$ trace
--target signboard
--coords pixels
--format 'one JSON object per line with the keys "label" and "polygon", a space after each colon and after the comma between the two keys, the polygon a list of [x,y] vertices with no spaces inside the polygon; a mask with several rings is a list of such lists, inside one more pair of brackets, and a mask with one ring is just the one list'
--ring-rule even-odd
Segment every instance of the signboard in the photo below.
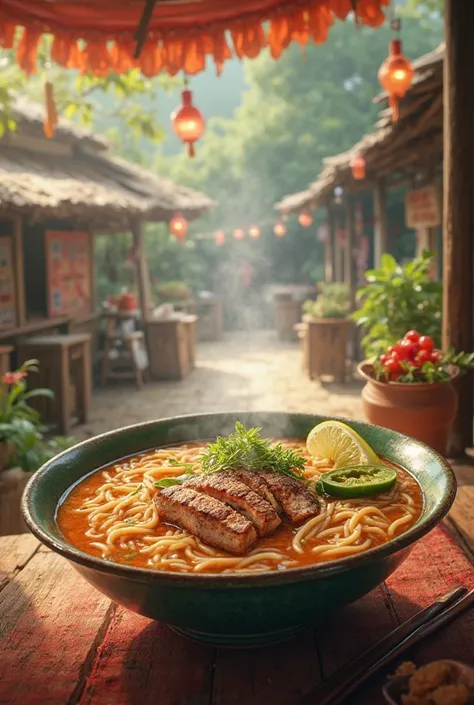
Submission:
{"label": "signboard", "polygon": [[45,235],[46,261],[48,290],[48,313],[50,317],[68,316],[77,317],[91,312],[92,298],[92,290],[90,239],[89,233],[48,231]]}
{"label": "signboard", "polygon": [[407,227],[416,229],[434,227],[440,225],[441,219],[441,212],[437,189],[434,185],[421,188],[410,191],[406,194],[405,203],[405,218]]}
{"label": "signboard", "polygon": [[15,298],[15,287],[14,276],[13,259],[12,240],[8,237],[0,237],[0,327],[6,327],[13,326],[16,321]]}

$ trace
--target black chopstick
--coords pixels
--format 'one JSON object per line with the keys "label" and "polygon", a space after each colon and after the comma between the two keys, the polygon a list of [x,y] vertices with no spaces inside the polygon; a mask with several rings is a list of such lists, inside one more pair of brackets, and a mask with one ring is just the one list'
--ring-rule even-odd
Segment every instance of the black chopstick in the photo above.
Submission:
{"label": "black chopstick", "polygon": [[376,671],[414,644],[437,629],[472,604],[474,597],[474,591],[468,592],[465,587],[458,587],[450,592],[428,607],[422,610],[394,630],[351,662],[338,671],[329,679],[305,696],[297,705],[339,705],[360,685],[368,679]]}

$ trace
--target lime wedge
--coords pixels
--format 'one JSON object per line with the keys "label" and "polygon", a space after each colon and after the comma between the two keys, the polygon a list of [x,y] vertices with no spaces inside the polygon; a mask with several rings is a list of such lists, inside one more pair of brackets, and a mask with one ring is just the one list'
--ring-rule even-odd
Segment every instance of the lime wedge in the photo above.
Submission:
{"label": "lime wedge", "polygon": [[307,439],[307,448],[312,457],[327,458],[334,461],[336,468],[356,465],[379,464],[380,460],[376,453],[360,435],[347,425],[338,421],[324,421],[313,428]]}

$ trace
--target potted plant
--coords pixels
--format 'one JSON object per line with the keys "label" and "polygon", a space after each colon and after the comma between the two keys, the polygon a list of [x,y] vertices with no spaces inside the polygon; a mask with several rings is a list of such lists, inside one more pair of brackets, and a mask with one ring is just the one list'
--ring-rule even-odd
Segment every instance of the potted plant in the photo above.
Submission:
{"label": "potted plant", "polygon": [[168,282],[162,282],[156,285],[154,289],[154,293],[158,304],[172,304],[175,310],[187,310],[191,308],[192,294],[188,286],[182,281],[170,281]]}
{"label": "potted plant", "polygon": [[473,367],[474,353],[443,353],[435,347],[435,342],[431,336],[421,335],[416,330],[409,330],[403,338],[387,348],[382,354],[361,363],[358,369],[366,383],[362,391],[363,410],[367,421],[411,436],[429,445],[441,454],[446,456],[451,431],[457,410],[457,394],[452,382],[462,372]]}
{"label": "potted plant", "polygon": [[362,329],[365,334],[361,342],[366,357],[382,354],[385,348],[402,338],[405,332],[410,329],[420,330],[434,339],[435,344],[439,347],[441,340],[442,283],[430,279],[433,255],[427,251],[403,265],[399,265],[391,254],[382,254],[380,267],[364,272],[367,284],[358,290],[357,297],[360,303],[359,309],[351,316]]}
{"label": "potted plant", "polygon": [[341,382],[346,380],[346,366],[350,303],[350,293],[349,286],[344,283],[319,283],[319,295],[315,301],[305,301],[303,308],[304,312],[303,321],[306,325],[303,334],[303,346],[305,361],[305,367],[310,379],[319,378],[326,375],[331,376]]}
{"label": "potted plant", "polygon": [[31,360],[25,363],[18,370],[4,374],[0,379],[0,535],[19,533],[25,530],[20,514],[20,498],[28,479],[42,464],[67,447],[73,444],[74,440],[70,438],[62,438],[44,439],[40,415],[28,403],[29,399],[39,396],[53,397],[53,392],[48,389],[27,390],[27,373],[37,370],[37,361]]}

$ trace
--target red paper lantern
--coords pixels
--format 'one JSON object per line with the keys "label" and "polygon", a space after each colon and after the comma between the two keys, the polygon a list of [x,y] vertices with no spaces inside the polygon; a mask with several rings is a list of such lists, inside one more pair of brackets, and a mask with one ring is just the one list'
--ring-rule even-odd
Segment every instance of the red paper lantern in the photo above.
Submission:
{"label": "red paper lantern", "polygon": [[169,224],[169,229],[171,234],[173,235],[181,242],[185,239],[188,229],[188,223],[186,219],[180,213],[176,213],[171,220]]}
{"label": "red paper lantern", "polygon": [[382,64],[378,73],[378,77],[383,89],[389,94],[389,101],[392,112],[392,119],[394,123],[399,120],[399,107],[398,103],[399,99],[404,97],[412,82],[414,74],[414,70],[411,63],[402,53],[402,45],[401,40],[397,39],[391,41],[389,55]]}
{"label": "red paper lantern", "polygon": [[356,180],[361,180],[365,179],[366,173],[366,164],[365,159],[361,156],[356,156],[351,160],[350,165],[352,172],[353,178]]}
{"label": "red paper lantern", "polygon": [[274,226],[273,231],[275,235],[276,236],[280,238],[285,236],[286,232],[286,226],[281,220],[276,222]]}
{"label": "red paper lantern", "polygon": [[222,246],[225,242],[225,235],[224,231],[220,230],[218,230],[215,234],[215,239],[216,243],[218,246]]}
{"label": "red paper lantern", "polygon": [[250,237],[254,239],[258,239],[260,236],[260,228],[256,225],[252,225],[249,230],[248,233]]}
{"label": "red paper lantern", "polygon": [[201,113],[192,103],[192,92],[187,89],[182,92],[182,105],[174,110],[170,116],[173,129],[182,142],[188,145],[188,153],[190,157],[195,157],[194,143],[203,135],[205,128],[205,121]]}
{"label": "red paper lantern", "polygon": [[238,228],[233,231],[233,236],[236,240],[240,240],[244,239],[245,235],[245,233],[243,229]]}
{"label": "red paper lantern", "polygon": [[301,226],[306,228],[311,226],[313,222],[313,218],[311,214],[308,210],[304,210],[299,214],[298,221]]}

